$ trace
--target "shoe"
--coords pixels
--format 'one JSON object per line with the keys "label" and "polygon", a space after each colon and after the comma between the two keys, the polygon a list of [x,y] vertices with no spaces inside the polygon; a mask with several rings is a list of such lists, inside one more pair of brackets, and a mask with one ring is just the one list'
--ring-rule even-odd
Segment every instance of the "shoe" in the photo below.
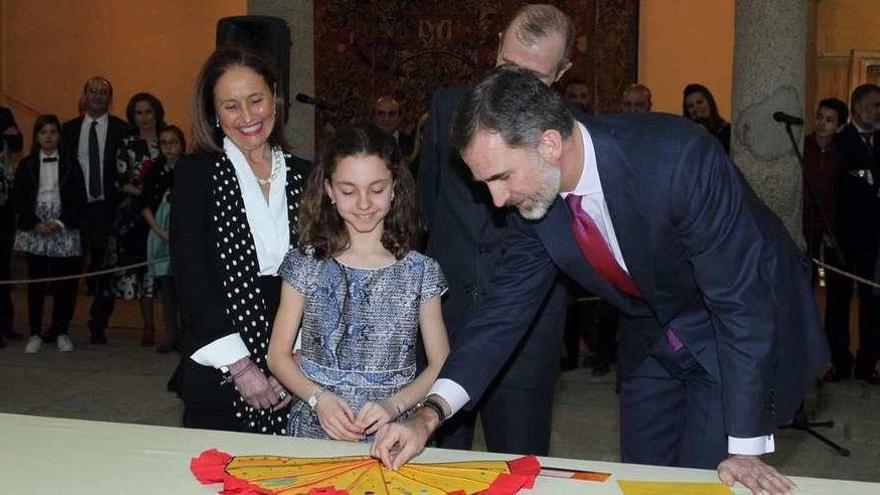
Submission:
{"label": "shoe", "polygon": [[11,329],[8,330],[3,333],[3,338],[10,341],[18,341],[23,340],[23,335]]}
{"label": "shoe", "polygon": [[29,339],[25,347],[25,353],[37,353],[41,349],[42,345],[42,338],[37,335],[32,335]]}
{"label": "shoe", "polygon": [[869,385],[880,385],[880,376],[875,370],[874,372],[866,375],[860,374],[855,374],[854,378],[861,380],[865,382]]}
{"label": "shoe", "polygon": [[849,372],[844,372],[835,368],[830,368],[825,374],[822,378],[822,381],[828,383],[837,383],[850,378]]}
{"label": "shoe", "polygon": [[74,349],[72,342],[68,335],[64,334],[60,334],[57,338],[57,346],[59,352],[72,352]]}
{"label": "shoe", "polygon": [[95,345],[103,345],[107,344],[107,340],[105,334],[105,329],[101,328],[100,329],[89,320],[88,326],[90,333],[90,344]]}
{"label": "shoe", "polygon": [[595,363],[592,368],[591,373],[592,376],[599,377],[607,375],[610,371],[610,365],[607,363]]}
{"label": "shoe", "polygon": [[1,335],[0,338],[0,349],[2,349],[6,347],[6,345],[5,341]]}

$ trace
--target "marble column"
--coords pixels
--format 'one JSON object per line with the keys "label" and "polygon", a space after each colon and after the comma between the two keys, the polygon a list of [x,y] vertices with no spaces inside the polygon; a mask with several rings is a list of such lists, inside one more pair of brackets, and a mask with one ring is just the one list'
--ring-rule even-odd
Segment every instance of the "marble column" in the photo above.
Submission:
{"label": "marble column", "polygon": [[[291,100],[299,92],[314,95],[315,83],[314,48],[314,6],[312,0],[248,0],[248,14],[278,17],[286,21],[290,28],[291,34],[290,67]],[[290,108],[290,117],[285,128],[285,134],[295,153],[302,158],[313,159],[315,142],[314,129],[315,116],[313,107],[292,100]]]}
{"label": "marble column", "polygon": [[[801,219],[802,211],[802,188],[801,169],[783,125],[774,121],[771,115],[778,111],[801,117],[809,113],[804,110],[805,70],[807,38],[808,0],[736,0],[733,84],[733,128],[731,148],[732,157],[756,192],[782,220],[794,238],[802,245]],[[795,127],[795,137],[802,143],[803,127]]]}

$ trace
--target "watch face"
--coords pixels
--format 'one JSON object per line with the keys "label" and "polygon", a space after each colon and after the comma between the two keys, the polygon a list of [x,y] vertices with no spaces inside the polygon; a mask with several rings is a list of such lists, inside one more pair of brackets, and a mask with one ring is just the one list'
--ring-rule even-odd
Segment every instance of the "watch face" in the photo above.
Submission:
{"label": "watch face", "polygon": [[310,396],[308,399],[308,405],[313,408],[316,406],[317,402],[317,397],[313,396]]}

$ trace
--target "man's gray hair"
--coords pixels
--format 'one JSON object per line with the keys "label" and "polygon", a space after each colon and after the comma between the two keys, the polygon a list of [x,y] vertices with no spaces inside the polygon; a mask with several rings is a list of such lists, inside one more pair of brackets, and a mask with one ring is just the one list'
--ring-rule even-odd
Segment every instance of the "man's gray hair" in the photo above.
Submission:
{"label": "man's gray hair", "polygon": [[469,146],[478,130],[498,132],[508,146],[532,149],[536,148],[544,131],[552,129],[558,131],[565,140],[572,135],[573,119],[560,95],[541,81],[534,72],[511,65],[506,64],[496,68],[484,79],[467,91],[454,118],[450,140],[453,147],[463,151]]}

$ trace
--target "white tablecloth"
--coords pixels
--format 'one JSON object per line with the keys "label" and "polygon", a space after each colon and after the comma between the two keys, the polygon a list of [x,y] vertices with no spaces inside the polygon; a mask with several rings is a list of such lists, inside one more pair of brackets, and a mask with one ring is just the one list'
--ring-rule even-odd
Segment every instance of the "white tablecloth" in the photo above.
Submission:
{"label": "white tablecloth", "polygon": [[[367,455],[368,447],[362,444],[200,430],[4,414],[0,414],[0,494],[88,493],[93,494],[216,494],[220,485],[203,486],[196,481],[189,469],[189,460],[205,450],[215,448],[234,456],[259,454],[304,457],[321,457]],[[621,494],[615,479],[717,482],[715,471],[669,468],[541,457],[542,466],[608,472],[614,475],[605,483],[585,482],[539,477],[532,491],[524,491],[522,495],[563,494]],[[880,494],[880,484],[805,478],[794,478],[802,494],[863,495]],[[421,462],[510,459],[516,456],[463,451],[429,449],[415,460]],[[749,493],[741,487],[735,490],[737,494]]]}

